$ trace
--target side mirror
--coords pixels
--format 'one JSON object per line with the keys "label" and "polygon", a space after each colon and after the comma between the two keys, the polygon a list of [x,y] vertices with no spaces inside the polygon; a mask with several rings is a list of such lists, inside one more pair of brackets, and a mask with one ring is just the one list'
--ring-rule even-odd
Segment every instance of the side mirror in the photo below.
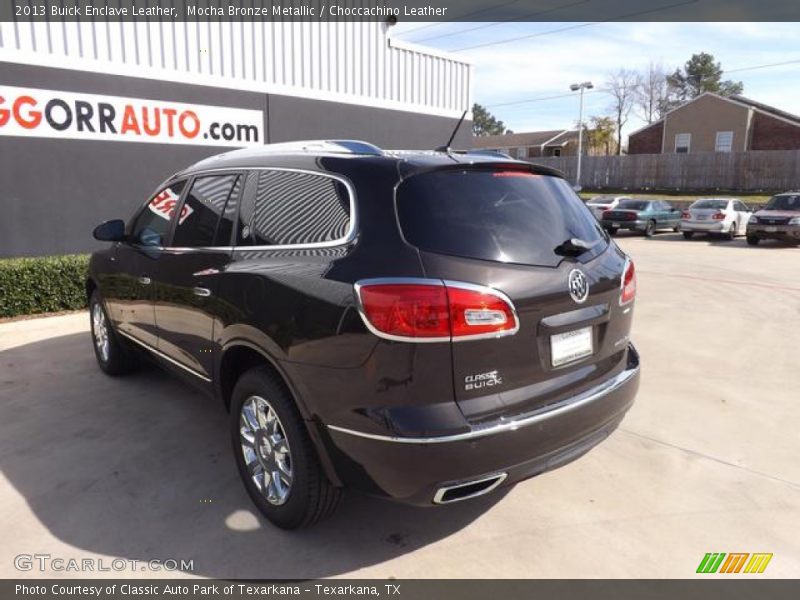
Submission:
{"label": "side mirror", "polygon": [[93,232],[93,237],[97,240],[115,242],[124,241],[125,237],[125,224],[123,220],[119,219],[115,219],[104,222],[96,227]]}

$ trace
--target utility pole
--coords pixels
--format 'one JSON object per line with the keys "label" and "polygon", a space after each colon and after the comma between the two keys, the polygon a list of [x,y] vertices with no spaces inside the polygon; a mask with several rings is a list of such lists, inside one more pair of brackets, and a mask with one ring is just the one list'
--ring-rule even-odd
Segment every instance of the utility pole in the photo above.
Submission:
{"label": "utility pole", "polygon": [[579,129],[578,146],[577,163],[575,187],[578,192],[581,188],[581,165],[582,157],[583,119],[584,97],[584,91],[587,89],[593,89],[593,84],[589,80],[581,83],[577,83],[570,85],[570,91],[580,91],[580,102],[578,127]]}

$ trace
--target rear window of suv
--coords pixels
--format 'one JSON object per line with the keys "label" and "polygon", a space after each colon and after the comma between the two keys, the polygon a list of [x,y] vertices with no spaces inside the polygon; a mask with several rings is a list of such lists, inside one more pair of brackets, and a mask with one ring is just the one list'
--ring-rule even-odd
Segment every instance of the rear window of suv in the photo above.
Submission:
{"label": "rear window of suv", "polygon": [[435,171],[410,177],[397,190],[397,211],[402,233],[409,243],[425,251],[499,262],[543,266],[557,266],[564,257],[555,250],[566,241],[577,237],[592,247],[580,258],[590,258],[606,248],[607,240],[598,223],[566,181],[558,177],[533,174],[526,171],[465,169]]}

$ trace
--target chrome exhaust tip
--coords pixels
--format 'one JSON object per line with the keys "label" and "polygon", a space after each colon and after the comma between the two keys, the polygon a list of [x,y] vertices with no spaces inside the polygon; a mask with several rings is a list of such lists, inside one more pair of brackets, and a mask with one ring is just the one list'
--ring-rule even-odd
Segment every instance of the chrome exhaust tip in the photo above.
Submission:
{"label": "chrome exhaust tip", "polygon": [[497,473],[485,477],[456,484],[442,487],[436,493],[433,500],[434,504],[446,504],[477,497],[489,493],[500,485],[507,477],[507,473]]}

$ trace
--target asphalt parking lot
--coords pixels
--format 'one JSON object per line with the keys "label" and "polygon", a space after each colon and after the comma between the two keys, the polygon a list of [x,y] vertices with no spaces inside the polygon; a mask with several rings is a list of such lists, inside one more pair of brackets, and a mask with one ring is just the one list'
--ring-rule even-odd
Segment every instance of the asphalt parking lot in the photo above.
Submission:
{"label": "asphalt parking lot", "polygon": [[[636,261],[639,283],[633,339],[642,354],[642,383],[636,404],[616,434],[581,460],[492,496],[436,509],[414,509],[351,494],[334,517],[311,530],[289,533],[273,528],[256,515],[239,481],[230,451],[223,408],[154,368],[120,380],[106,377],[95,366],[85,313],[0,324],[0,577],[18,577],[13,558],[20,553],[45,553],[62,558],[194,559],[193,576],[241,578],[380,577],[585,577],[691,578],[705,552],[769,552],[775,555],[762,577],[800,577],[800,329],[800,249],[768,242],[752,249],[744,241],[690,240],[669,232],[650,239],[622,234],[616,240]],[[144,572],[67,573],[49,571],[29,576],[143,576]]]}

